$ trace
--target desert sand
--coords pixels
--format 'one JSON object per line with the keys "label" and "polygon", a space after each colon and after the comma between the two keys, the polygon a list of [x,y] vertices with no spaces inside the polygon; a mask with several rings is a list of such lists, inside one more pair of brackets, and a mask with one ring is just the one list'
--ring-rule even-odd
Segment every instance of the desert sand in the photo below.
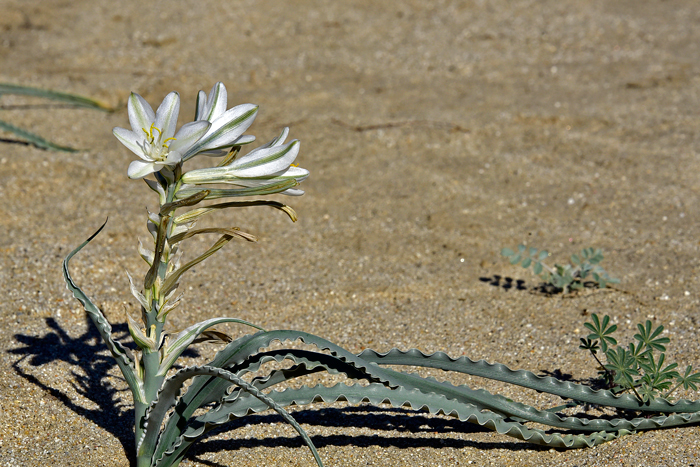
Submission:
{"label": "desert sand", "polygon": [[[289,125],[291,138],[302,140],[298,163],[311,171],[303,198],[273,197],[297,209],[298,223],[267,207],[223,213],[212,224],[238,227],[259,237],[258,244],[232,243],[184,278],[185,300],[169,324],[176,329],[218,315],[235,316],[269,328],[295,328],[323,336],[357,353],[365,348],[438,350],[585,382],[596,377],[595,361],[577,347],[591,313],[608,314],[619,327],[618,338],[627,343],[645,319],[665,325],[670,360],[700,366],[698,331],[700,216],[700,7],[696,1],[437,1],[431,2],[245,1],[151,2],[0,0],[0,81],[83,94],[120,109],[112,113],[70,108],[20,96],[0,96],[0,118],[80,151],[66,154],[36,149],[8,132],[0,135],[0,466],[128,466],[133,447],[131,396],[78,304],[66,290],[61,273],[62,258],[110,217],[106,230],[73,261],[74,278],[103,310],[123,338],[124,310],[138,310],[124,271],[141,276],[147,268],[136,252],[137,238],[147,239],[145,208],[155,206],[154,194],[141,182],[127,179],[126,168],[134,156],[111,135],[112,127],[128,127],[125,101],[132,90],[156,105],[173,89],[182,96],[181,124],[193,117],[196,92],[221,80],[228,88],[230,105],[251,102],[261,107],[250,133],[264,144]],[[699,466],[700,428],[696,426],[640,433],[591,449],[561,451],[535,446],[451,419],[395,410],[337,405],[304,407],[293,413],[313,438],[327,466]],[[182,466],[312,465],[312,458],[295,432],[274,414],[260,414],[219,431],[194,446]],[[613,289],[588,289],[566,296],[541,292],[541,279],[501,258],[499,251],[522,243],[551,251],[553,261],[563,262],[583,247],[603,248],[605,268],[622,282]],[[489,381],[449,375],[450,379],[547,407],[561,400]],[[189,255],[204,251],[215,239],[197,237],[186,247]],[[218,347],[204,344],[185,363],[204,362]],[[235,336],[247,330],[230,325],[221,329]]]}

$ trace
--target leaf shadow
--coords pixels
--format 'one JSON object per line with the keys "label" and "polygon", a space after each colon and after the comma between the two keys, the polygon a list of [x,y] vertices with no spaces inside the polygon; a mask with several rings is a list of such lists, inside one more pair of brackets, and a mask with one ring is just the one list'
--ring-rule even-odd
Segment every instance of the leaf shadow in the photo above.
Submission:
{"label": "leaf shadow", "polygon": [[5,138],[0,138],[0,143],[14,144],[26,146],[30,146],[32,144],[31,143],[24,141]]}
{"label": "leaf shadow", "polygon": [[[403,449],[424,447],[433,449],[450,448],[458,449],[468,447],[484,450],[497,449],[543,451],[551,448],[518,441],[486,442],[444,436],[456,433],[464,434],[475,433],[492,433],[492,431],[479,425],[454,418],[428,416],[408,409],[398,408],[386,408],[368,405],[293,411],[292,415],[298,423],[319,427],[346,428],[370,428],[377,431],[409,433],[431,434],[431,437],[410,437],[398,436],[394,433],[384,436],[380,434],[338,435],[309,435],[316,448],[347,446],[362,448],[375,446],[384,448],[393,447]],[[225,425],[210,432],[203,438],[192,446],[185,457],[203,464],[215,467],[226,467],[221,464],[204,459],[203,454],[226,451],[231,452],[262,447],[274,447],[305,448],[306,446],[298,436],[283,436],[259,438],[236,437],[235,432],[250,425],[280,423],[281,419],[277,414],[251,414],[243,418],[234,420]],[[221,435],[227,436],[231,439],[211,439]]]}
{"label": "leaf shadow", "polygon": [[[17,334],[13,337],[23,346],[8,350],[8,353],[21,356],[11,365],[16,374],[40,388],[75,413],[89,420],[118,439],[131,465],[135,465],[133,406],[124,404],[125,389],[118,389],[108,382],[113,377],[116,363],[108,352],[95,325],[86,315],[87,331],[74,338],[53,318],[46,318],[46,325],[51,330],[42,336]],[[407,409],[378,407],[366,405],[293,411],[293,415],[299,423],[322,427],[349,428],[367,427],[379,431],[443,434],[456,433],[478,433],[491,431],[477,425],[451,418],[427,416]],[[338,446],[414,448],[412,447],[453,448],[473,447],[479,449],[539,450],[545,448],[521,442],[484,442],[439,436],[421,438],[397,436],[393,433],[387,436],[373,435],[315,435],[311,437],[317,447]],[[206,465],[219,466],[200,457],[207,452],[229,451],[259,447],[306,447],[299,437],[276,436],[257,439],[234,436],[230,440],[212,439],[216,434],[236,432],[250,425],[279,423],[281,419],[276,413],[250,415],[233,421],[209,433],[199,442],[194,444],[185,457]],[[37,368],[53,362],[64,362],[74,367],[71,382],[77,393],[94,403],[97,408],[87,408],[54,384],[44,382],[27,367]],[[134,350],[126,324],[115,324],[112,335],[126,347]],[[189,348],[184,355],[197,358],[198,352]]]}
{"label": "leaf shadow", "polygon": [[[25,347],[7,350],[9,353],[22,356],[11,365],[18,375],[41,389],[64,404],[67,408],[91,421],[117,438],[122,445],[126,456],[133,463],[135,456],[133,425],[133,408],[125,406],[119,394],[127,390],[119,390],[111,385],[107,379],[116,363],[108,353],[97,328],[86,315],[87,331],[76,338],[71,337],[58,323],[54,318],[47,318],[46,323],[51,331],[40,337],[17,334],[13,337]],[[65,362],[75,367],[71,372],[73,378],[71,382],[77,393],[95,403],[98,407],[94,409],[86,408],[50,383],[44,382],[21,365],[25,360],[31,367],[40,367],[46,364],[58,361]],[[113,327],[113,334],[116,340],[123,341],[128,334],[127,325],[119,324]],[[129,347],[128,343],[122,342],[125,346]]]}

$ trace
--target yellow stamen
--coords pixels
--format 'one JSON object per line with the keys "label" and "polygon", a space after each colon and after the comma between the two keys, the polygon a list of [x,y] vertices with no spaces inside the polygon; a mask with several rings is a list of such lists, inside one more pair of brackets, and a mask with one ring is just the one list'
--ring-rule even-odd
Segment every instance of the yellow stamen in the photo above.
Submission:
{"label": "yellow stamen", "polygon": [[152,135],[152,131],[147,130],[144,128],[141,129],[143,130],[146,135],[149,141],[149,144],[152,144],[154,139]]}

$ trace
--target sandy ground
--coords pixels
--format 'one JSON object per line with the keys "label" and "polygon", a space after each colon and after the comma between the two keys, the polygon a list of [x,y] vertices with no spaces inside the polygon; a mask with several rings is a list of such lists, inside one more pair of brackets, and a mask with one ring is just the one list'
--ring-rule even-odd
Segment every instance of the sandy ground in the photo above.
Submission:
{"label": "sandy ground", "polygon": [[[647,319],[666,324],[670,358],[700,367],[697,332],[700,169],[700,8],[696,1],[501,1],[427,2],[247,1],[149,2],[0,0],[0,80],[85,94],[122,107],[132,89],[155,105],[172,89],[183,96],[182,123],[193,114],[196,92],[222,80],[229,89],[229,104],[251,102],[262,107],[250,132],[265,143],[287,125],[303,145],[298,163],[311,171],[303,198],[285,198],[300,214],[296,224],[268,208],[222,214],[216,225],[236,225],[260,237],[259,244],[232,244],[185,279],[186,302],[171,319],[174,329],[217,315],[237,316],[269,328],[297,328],[323,336],[353,351],[410,347],[496,361],[542,373],[558,371],[583,382],[597,373],[591,358],[577,348],[588,313],[610,314],[625,341],[632,338],[635,323]],[[51,106],[29,99],[4,95],[0,100],[0,117],[63,144],[85,149],[73,154],[48,152],[18,143],[12,135],[0,133],[0,292],[0,466],[127,466],[132,447],[131,398],[77,303],[67,293],[60,272],[61,258],[109,217],[107,230],[74,261],[75,280],[99,303],[122,335],[125,308],[136,309],[124,271],[146,273],[136,250],[136,238],[146,238],[144,207],[155,205],[152,193],[141,183],[126,179],[126,168],[133,156],[111,136],[113,126],[127,126],[126,109],[110,114]],[[441,417],[411,417],[405,412],[335,407],[297,412],[328,466],[587,465],[653,466],[699,465],[700,427],[640,433],[593,449],[555,452]],[[271,415],[259,415],[205,439],[191,451],[183,466],[309,465],[313,460],[293,431]],[[524,243],[550,251],[561,261],[584,246],[604,248],[606,269],[623,281],[617,290],[587,290],[569,297],[538,293],[539,279],[499,257],[500,248]],[[553,405],[555,399],[476,379],[473,384],[526,400]],[[192,240],[188,252],[203,251],[211,239]],[[217,348],[204,346],[192,361],[205,361]]]}

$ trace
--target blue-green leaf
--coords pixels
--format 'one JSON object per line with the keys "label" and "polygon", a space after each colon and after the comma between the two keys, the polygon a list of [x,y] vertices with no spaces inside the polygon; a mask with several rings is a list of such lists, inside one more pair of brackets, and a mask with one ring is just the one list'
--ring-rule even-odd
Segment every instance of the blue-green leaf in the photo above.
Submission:
{"label": "blue-green leaf", "polygon": [[107,347],[115,359],[126,380],[136,400],[145,403],[146,399],[142,383],[137,376],[135,368],[136,363],[131,355],[129,350],[122,346],[119,342],[114,340],[111,335],[112,328],[100,309],[95,305],[91,301],[83,291],[75,284],[70,275],[68,266],[71,259],[76,254],[100,233],[107,223],[106,222],[91,236],[68,255],[63,262],[63,272],[65,281],[69,290],[73,295],[83,306],[97,328]]}
{"label": "blue-green leaf", "polygon": [[186,350],[189,345],[199,337],[202,332],[211,327],[225,322],[229,322],[247,325],[263,331],[264,329],[256,325],[240,319],[232,318],[213,318],[193,325],[182,331],[167,345],[163,351],[163,355],[161,363],[156,376],[164,376],[172,366],[180,355]]}

